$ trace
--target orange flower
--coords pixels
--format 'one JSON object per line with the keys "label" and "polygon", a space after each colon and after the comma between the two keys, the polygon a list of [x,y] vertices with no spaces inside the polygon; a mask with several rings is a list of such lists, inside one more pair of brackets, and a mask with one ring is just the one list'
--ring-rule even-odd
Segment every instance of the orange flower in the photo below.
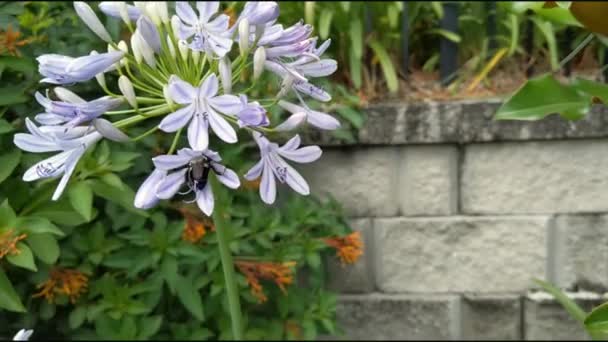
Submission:
{"label": "orange flower", "polygon": [[354,264],[363,253],[363,243],[361,239],[361,235],[358,231],[350,234],[344,237],[325,238],[324,242],[337,250],[337,255],[340,259],[343,264]]}
{"label": "orange flower", "polygon": [[18,242],[26,238],[28,236],[25,234],[23,234],[16,236],[14,234],[13,228],[1,233],[0,234],[0,260],[6,255],[18,255],[20,252],[16,245]]}
{"label": "orange flower", "polygon": [[10,54],[14,56],[20,56],[20,53],[17,48],[28,44],[34,41],[34,38],[29,38],[21,40],[18,40],[22,33],[18,31],[13,31],[12,26],[9,24],[5,32],[0,32],[0,53],[8,52]]}
{"label": "orange flower", "polygon": [[214,230],[214,226],[212,222],[208,220],[203,220],[193,214],[183,207],[179,209],[182,214],[186,220],[186,224],[182,233],[182,240],[187,241],[194,244],[198,242],[206,235],[207,229],[212,231]]}
{"label": "orange flower", "polygon": [[81,294],[86,293],[88,286],[88,277],[81,272],[76,270],[69,269],[53,268],[50,273],[50,278],[45,282],[36,287],[42,290],[32,296],[33,298],[40,297],[44,297],[49,303],[53,303],[56,294],[62,294],[68,296],[72,304],[74,304]]}
{"label": "orange flower", "polygon": [[267,298],[260,283],[260,279],[273,281],[285,294],[286,292],[285,285],[290,285],[293,281],[292,268],[297,264],[294,262],[284,262],[280,263],[274,262],[238,261],[236,261],[235,263],[240,272],[246,276],[248,284],[250,285],[252,294],[258,299],[260,303],[267,301]]}

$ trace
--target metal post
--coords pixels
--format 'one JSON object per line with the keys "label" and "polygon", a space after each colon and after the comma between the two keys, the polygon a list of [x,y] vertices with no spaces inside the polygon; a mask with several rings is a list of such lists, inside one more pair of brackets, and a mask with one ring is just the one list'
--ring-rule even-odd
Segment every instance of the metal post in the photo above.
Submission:
{"label": "metal post", "polygon": [[407,77],[409,69],[409,34],[408,1],[402,1],[403,6],[403,10],[401,19],[402,23],[401,33],[402,55],[402,66],[403,76]]}
{"label": "metal post", "polygon": [[485,3],[487,15],[487,25],[488,47],[488,52],[489,50],[488,56],[491,56],[497,47],[496,37],[497,33],[496,16],[496,1],[489,1]]}
{"label": "metal post", "polygon": [[[456,75],[458,55],[458,44],[443,37],[440,40],[440,77],[442,85],[446,86],[454,79]],[[458,2],[443,2],[444,15],[441,21],[441,27],[442,29],[456,33],[458,32]]]}
{"label": "metal post", "polygon": [[532,62],[532,58],[534,43],[534,23],[531,19],[533,12],[529,9],[526,14],[526,28],[524,46],[528,59],[528,65],[526,69],[526,77],[531,77],[534,72],[534,68]]}

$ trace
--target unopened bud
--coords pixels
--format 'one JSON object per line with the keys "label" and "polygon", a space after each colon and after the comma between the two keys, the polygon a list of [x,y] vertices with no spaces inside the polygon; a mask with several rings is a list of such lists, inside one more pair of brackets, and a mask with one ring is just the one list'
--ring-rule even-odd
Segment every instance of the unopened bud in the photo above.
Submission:
{"label": "unopened bud", "polygon": [[156,26],[160,26],[162,23],[160,18],[160,14],[158,9],[157,2],[146,2],[146,12],[152,21]]}
{"label": "unopened bud", "polygon": [[232,70],[230,60],[226,57],[221,58],[219,62],[219,72],[224,92],[224,94],[230,94],[232,85]]}
{"label": "unopened bud", "polygon": [[183,60],[186,61],[188,58],[188,54],[189,50],[190,50],[186,41],[184,40],[179,40],[178,43],[178,48],[180,52],[180,54]]}
{"label": "unopened bud", "polygon": [[119,10],[119,14],[124,23],[128,25],[130,24],[130,19],[126,2],[122,1],[118,2],[117,1],[117,5]]}
{"label": "unopened bud", "polygon": [[143,58],[140,45],[141,44],[138,33],[136,31],[131,37],[131,48],[135,59],[138,64],[141,64]]}
{"label": "unopened bud", "polygon": [[138,108],[138,105],[133,86],[129,78],[122,74],[119,78],[118,82],[119,88],[121,92],[129,104],[134,108]]}
{"label": "unopened bud", "polygon": [[260,77],[263,71],[264,67],[264,63],[266,59],[266,55],[264,47],[258,47],[255,52],[254,54],[253,65],[254,72],[253,73],[253,79],[256,80]]}
{"label": "unopened bud", "polygon": [[238,29],[239,33],[239,47],[241,56],[245,56],[245,55],[249,49],[249,40],[250,34],[249,29],[250,27],[249,22],[247,18],[243,18],[239,23]]}
{"label": "unopened bud", "polygon": [[174,104],[174,102],[171,97],[169,93],[168,86],[169,85],[164,85],[163,88],[163,94],[166,101],[169,106],[173,106]]}
{"label": "unopened bud", "polygon": [[176,52],[175,47],[171,38],[168,34],[166,38],[168,47],[171,57],[175,59],[176,57]]}
{"label": "unopened bud", "polygon": [[194,64],[197,64],[199,60],[201,54],[200,51],[194,50],[191,51],[192,55]]}
{"label": "unopened bud", "polygon": [[181,21],[179,17],[177,15],[173,15],[171,18],[171,27],[175,37],[178,37],[178,34],[180,30],[181,25]]}
{"label": "unopened bud", "polygon": [[79,2],[74,2],[74,8],[77,14],[86,25],[99,37],[106,42],[109,43],[113,40],[112,39],[108,32],[94,12],[90,6],[86,3],[82,1],[77,1]]}
{"label": "unopened bud", "polygon": [[55,87],[54,90],[53,90],[55,94],[61,101],[66,102],[78,104],[79,103],[86,103],[86,101],[71,91],[65,88],[61,87]]}

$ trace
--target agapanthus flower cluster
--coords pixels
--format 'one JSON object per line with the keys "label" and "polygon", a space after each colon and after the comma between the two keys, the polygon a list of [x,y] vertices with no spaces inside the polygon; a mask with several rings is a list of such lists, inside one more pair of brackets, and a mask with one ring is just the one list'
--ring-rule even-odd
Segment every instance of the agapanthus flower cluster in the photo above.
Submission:
{"label": "agapanthus flower cluster", "polygon": [[[318,44],[316,37],[312,37],[313,28],[300,22],[287,26],[278,23],[279,5],[275,2],[246,2],[239,16],[232,18],[223,12],[218,1],[189,3],[145,2],[100,2],[99,9],[104,14],[122,21],[131,33],[130,39],[117,41],[110,35],[91,7],[86,2],[74,2],[75,11],[89,29],[108,44],[107,52],[92,51],[87,55],[78,57],[49,54],[38,57],[41,82],[52,87],[34,96],[43,108],[43,112],[26,121],[28,133],[15,134],[14,143],[23,150],[36,153],[52,152],[56,154],[32,166],[23,176],[24,181],[62,177],[53,196],[54,201],[61,196],[84,153],[102,139],[118,142],[133,140],[128,130],[144,121],[155,121],[154,129],[173,135],[173,143],[167,154],[154,157],[151,161],[155,167],[136,193],[134,206],[144,209],[152,208],[160,201],[180,195],[186,200],[196,202],[205,214],[210,215],[214,207],[214,197],[208,177],[214,177],[227,188],[236,189],[241,185],[240,178],[211,146],[212,136],[227,144],[238,143],[238,130],[247,131],[259,146],[261,158],[243,177],[248,180],[261,179],[259,189],[262,200],[270,205],[276,200],[277,182],[286,184],[299,194],[306,195],[310,192],[307,182],[288,162],[311,163],[323,154],[318,146],[300,147],[300,137],[296,134],[282,145],[270,140],[275,134],[293,131],[304,124],[325,130],[334,130],[341,125],[331,115],[310,109],[304,99],[328,102],[332,96],[314,84],[314,79],[332,74],[338,68],[335,60],[321,58],[330,44],[329,40]],[[278,93],[266,98],[253,99],[248,94],[264,72],[269,72],[280,86]],[[107,95],[96,99],[83,99],[68,89],[73,84],[96,80]],[[290,114],[283,122],[274,122],[267,110],[276,104]],[[108,73],[117,73],[118,87],[109,87],[105,80]],[[178,146],[183,133],[187,139],[187,146]]]}

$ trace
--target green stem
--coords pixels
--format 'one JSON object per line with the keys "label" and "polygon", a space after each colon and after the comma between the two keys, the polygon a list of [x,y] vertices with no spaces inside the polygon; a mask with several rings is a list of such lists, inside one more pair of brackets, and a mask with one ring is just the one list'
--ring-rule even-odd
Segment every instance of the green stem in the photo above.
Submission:
{"label": "green stem", "polygon": [[177,144],[181,135],[183,128],[180,128],[176,133],[174,137],[173,141],[168,152],[169,156],[171,153],[172,155],[175,150],[177,146]]}
{"label": "green stem", "polygon": [[587,45],[592,41],[595,36],[593,35],[595,34],[589,34],[575,49],[560,62],[558,70],[562,69],[569,61],[573,58]]}
{"label": "green stem", "polygon": [[[237,286],[234,275],[235,271],[231,253],[229,249],[229,242],[226,233],[226,223],[223,215],[226,213],[220,205],[216,205],[213,215],[213,220],[217,237],[221,260],[224,276],[228,302],[232,325],[233,340],[242,340],[241,310],[239,300],[239,294],[237,290]],[[223,189],[221,189],[219,183],[215,177],[210,177],[210,181],[212,186],[213,192],[220,199],[219,195]]]}

